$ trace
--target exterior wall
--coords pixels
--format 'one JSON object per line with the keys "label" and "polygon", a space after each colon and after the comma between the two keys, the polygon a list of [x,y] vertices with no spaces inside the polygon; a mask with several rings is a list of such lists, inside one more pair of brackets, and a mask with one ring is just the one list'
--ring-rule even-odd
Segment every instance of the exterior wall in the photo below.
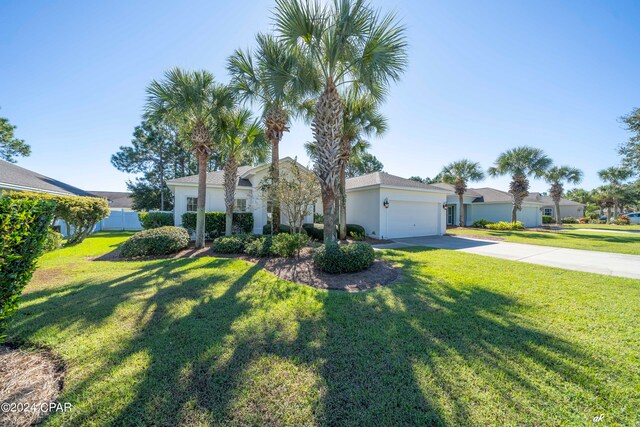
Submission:
{"label": "exterior wall", "polygon": [[[187,210],[187,197],[197,197],[198,190],[197,186],[176,186],[174,192],[174,222],[176,226],[182,226],[182,216]],[[216,187],[214,188],[207,188],[205,211],[210,212],[225,212],[224,195],[224,189]],[[252,188],[237,187],[236,192],[236,198],[247,198],[247,211],[252,212]]]}
{"label": "exterior wall", "polygon": [[[451,206],[455,206],[455,211],[456,211],[453,225],[459,225],[459,213],[461,208],[459,201],[459,196],[456,194],[452,195],[448,195],[446,199],[447,205]],[[474,198],[475,197],[463,196],[463,205],[462,209],[464,209],[465,213],[465,226],[470,225],[473,221],[469,222],[469,219],[467,214],[468,210],[467,206],[471,203]],[[447,220],[446,215],[446,210],[445,213],[445,225]]]}
{"label": "exterior wall", "polygon": [[374,188],[370,189],[347,191],[347,222],[353,224],[358,224],[364,227],[366,234],[379,237],[381,235],[380,222],[380,208],[382,201],[379,188]]}
{"label": "exterior wall", "polygon": [[[435,231],[427,234],[444,235],[446,232],[446,211],[443,206],[447,199],[447,193],[407,190],[388,188],[380,188],[380,200],[379,204],[380,216],[380,236],[384,238],[391,238],[398,237],[392,235],[391,231],[394,230],[394,226],[389,224],[389,217],[398,216],[390,211],[394,208],[394,201],[396,209],[412,209],[409,204],[402,202],[421,203],[432,205],[434,208],[427,211],[430,216],[424,220],[430,223]],[[386,197],[389,201],[389,208],[385,208],[382,204]],[[425,234],[419,233],[414,235],[416,236]]]}
{"label": "exterior wall", "polygon": [[[509,203],[474,203],[467,206],[467,224],[471,224],[477,220],[484,219],[492,222],[507,221],[511,221],[511,213],[512,205]],[[518,220],[523,222],[526,227],[536,227],[542,224],[542,213],[540,210],[541,205],[531,205],[523,204],[522,210],[517,213]]]}
{"label": "exterior wall", "polygon": [[[560,204],[560,218],[567,217],[581,218],[584,214],[584,207],[576,205],[566,205]],[[546,205],[542,208],[552,210],[552,216],[555,220],[555,205]]]}

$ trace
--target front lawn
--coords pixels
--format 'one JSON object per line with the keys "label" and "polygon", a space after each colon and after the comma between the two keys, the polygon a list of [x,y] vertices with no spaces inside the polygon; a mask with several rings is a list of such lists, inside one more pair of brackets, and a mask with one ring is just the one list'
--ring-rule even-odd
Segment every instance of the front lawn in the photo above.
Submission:
{"label": "front lawn", "polygon": [[631,231],[640,232],[640,224],[621,225],[611,224],[562,224],[562,228],[579,229],[599,229],[603,230],[626,231]]}
{"label": "front lawn", "polygon": [[561,270],[451,251],[417,248],[385,251],[381,256],[402,266],[402,278],[395,285],[361,293],[329,292],[282,281],[252,264],[241,260],[209,258],[126,261],[93,260],[97,256],[114,249],[127,235],[100,233],[78,246],[45,255],[9,331],[9,340],[47,346],[62,357],[67,367],[64,389],[58,401],[73,403],[73,411],[50,415],[44,425],[319,425],[586,425],[602,413],[606,425],[637,425],[640,421],[640,281]]}
{"label": "front lawn", "polygon": [[460,228],[447,229],[447,234],[452,235],[483,238],[484,237],[498,238],[508,242],[521,243],[566,248],[640,255],[640,235],[619,233],[593,232],[568,230],[560,231],[506,231]]}

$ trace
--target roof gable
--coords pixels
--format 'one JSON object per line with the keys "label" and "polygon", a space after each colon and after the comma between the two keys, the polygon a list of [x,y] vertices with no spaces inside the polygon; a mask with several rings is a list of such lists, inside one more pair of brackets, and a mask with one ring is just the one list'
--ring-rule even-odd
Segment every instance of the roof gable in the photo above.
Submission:
{"label": "roof gable", "polygon": [[449,193],[450,191],[430,184],[426,184],[408,179],[386,173],[387,172],[376,172],[356,177],[346,179],[346,190],[375,186],[382,186],[403,187],[411,189],[417,189],[434,191],[438,192]]}

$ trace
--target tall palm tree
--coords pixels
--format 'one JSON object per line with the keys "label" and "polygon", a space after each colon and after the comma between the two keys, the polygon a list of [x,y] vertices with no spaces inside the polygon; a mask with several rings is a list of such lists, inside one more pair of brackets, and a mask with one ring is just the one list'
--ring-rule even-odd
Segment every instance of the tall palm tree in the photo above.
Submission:
{"label": "tall palm tree", "polygon": [[224,115],[217,130],[220,134],[221,145],[220,150],[224,162],[223,173],[223,182],[225,194],[225,235],[229,237],[232,233],[232,221],[235,202],[235,192],[238,179],[238,167],[242,164],[252,164],[265,161],[269,151],[269,144],[265,137],[264,131],[257,120],[252,118],[250,111],[242,109],[233,111]]}
{"label": "tall palm tree", "polygon": [[556,224],[560,225],[562,222],[560,212],[560,200],[564,191],[563,183],[565,182],[573,184],[577,184],[582,181],[583,173],[580,169],[567,166],[553,166],[546,171],[544,177],[547,183],[551,185],[550,190],[550,194],[555,206],[555,216]]}
{"label": "tall palm tree", "polygon": [[[304,58],[297,57],[277,39],[271,35],[259,34],[256,37],[257,48],[253,51],[244,51],[239,49],[229,58],[227,67],[231,75],[231,85],[241,100],[260,105],[266,137],[271,145],[271,166],[270,170],[272,185],[276,187],[279,179],[279,145],[285,132],[289,131],[290,118],[294,114],[306,94],[318,89],[313,85],[318,81],[317,76],[304,74],[307,72],[314,72],[313,67],[304,66]],[[273,200],[272,223],[274,232],[278,232],[280,224],[280,204]]]}
{"label": "tall palm tree", "polygon": [[222,113],[233,105],[233,97],[229,87],[216,83],[212,74],[206,71],[187,71],[177,68],[173,68],[165,73],[164,79],[159,81],[153,80],[147,88],[147,100],[145,108],[146,114],[150,117],[163,118],[178,125],[182,131],[188,135],[191,146],[198,160],[198,187],[196,237],[196,248],[204,247],[205,229],[206,181],[207,165],[216,144],[212,137],[212,130],[217,124]]}
{"label": "tall palm tree", "polygon": [[614,188],[610,185],[603,185],[593,190],[595,202],[599,206],[600,210],[600,216],[602,216],[605,208],[607,209],[607,220],[611,219],[612,215],[611,209],[615,206]]}
{"label": "tall palm tree", "polygon": [[598,171],[599,178],[609,185],[610,195],[614,201],[614,216],[619,212],[619,203],[620,195],[619,195],[623,182],[630,178],[633,174],[629,169],[622,167],[617,167],[614,166]]}
{"label": "tall palm tree", "polygon": [[585,190],[581,188],[575,188],[568,191],[567,192],[565,197],[570,200],[575,201],[584,205],[583,211],[583,215],[585,215],[589,204],[594,204],[594,192]]}
{"label": "tall palm tree", "polygon": [[398,80],[406,65],[407,60],[405,31],[393,14],[382,15],[363,0],[336,0],[328,6],[316,1],[300,0],[277,0],[274,16],[275,29],[280,40],[315,69],[320,77],[321,92],[316,101],[312,129],[317,152],[314,170],[320,182],[323,206],[325,243],[335,242],[335,201],[338,191],[344,104],[339,91],[351,87],[359,93],[366,93],[379,101],[384,98],[390,82]]}
{"label": "tall palm tree", "polygon": [[536,178],[542,177],[547,169],[551,166],[552,162],[550,158],[541,149],[524,146],[520,146],[506,151],[500,154],[494,163],[487,171],[490,176],[496,176],[511,175],[512,179],[509,191],[512,195],[513,200],[512,217],[512,222],[516,222],[517,218],[517,211],[521,210],[522,202],[529,194],[529,182],[528,177],[532,176]]}
{"label": "tall palm tree", "polygon": [[463,160],[456,161],[444,166],[440,174],[443,181],[454,186],[454,190],[459,197],[459,226],[464,227],[465,223],[464,210],[464,204],[463,199],[469,182],[475,182],[483,180],[485,176],[481,166],[478,162],[474,162],[467,159],[461,159]]}

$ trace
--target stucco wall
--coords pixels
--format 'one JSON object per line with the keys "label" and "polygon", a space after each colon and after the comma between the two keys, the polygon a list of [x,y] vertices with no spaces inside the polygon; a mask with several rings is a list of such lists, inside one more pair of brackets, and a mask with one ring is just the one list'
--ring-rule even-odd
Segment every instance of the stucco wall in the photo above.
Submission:
{"label": "stucco wall", "polygon": [[[198,190],[196,186],[176,186],[174,194],[174,221],[177,226],[182,225],[182,216],[187,210],[187,197],[197,197]],[[208,212],[225,212],[224,195],[224,190],[221,188],[207,188],[205,210]],[[247,210],[251,213],[252,190],[240,187],[236,189],[236,198],[247,198]]]}
{"label": "stucco wall", "polygon": [[[478,220],[483,219],[493,222],[506,221],[510,221],[512,205],[505,203],[475,203],[468,205],[467,211],[467,222],[469,225]],[[523,205],[522,211],[517,212],[517,219],[523,222],[526,227],[535,227],[541,225],[542,219],[542,214],[538,205]]]}
{"label": "stucco wall", "polygon": [[382,204],[378,187],[373,189],[350,191],[347,192],[347,223],[354,224],[358,224],[364,227],[366,234],[371,235],[380,236],[380,210],[378,206]]}

